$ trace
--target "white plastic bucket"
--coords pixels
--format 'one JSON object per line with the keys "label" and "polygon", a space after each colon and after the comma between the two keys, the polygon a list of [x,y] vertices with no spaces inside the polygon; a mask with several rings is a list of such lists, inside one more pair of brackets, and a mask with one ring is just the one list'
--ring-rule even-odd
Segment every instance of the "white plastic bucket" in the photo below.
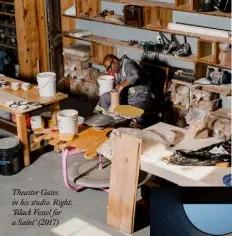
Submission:
{"label": "white plastic bucket", "polygon": [[43,128],[43,120],[41,116],[32,116],[30,119],[31,129],[34,130],[39,128]]}
{"label": "white plastic bucket", "polygon": [[57,115],[59,131],[60,134],[77,134],[78,132],[78,111],[69,109],[67,110],[63,110],[58,112]]}
{"label": "white plastic bucket", "polygon": [[56,94],[56,74],[52,72],[42,72],[44,73],[39,73],[37,76],[38,87],[39,89],[39,93],[41,97],[54,97]]}
{"label": "white plastic bucket", "polygon": [[102,75],[104,76],[100,76],[98,79],[98,83],[100,87],[99,90],[99,94],[101,95],[107,92],[113,91],[112,90],[114,86],[114,77],[109,75]]}

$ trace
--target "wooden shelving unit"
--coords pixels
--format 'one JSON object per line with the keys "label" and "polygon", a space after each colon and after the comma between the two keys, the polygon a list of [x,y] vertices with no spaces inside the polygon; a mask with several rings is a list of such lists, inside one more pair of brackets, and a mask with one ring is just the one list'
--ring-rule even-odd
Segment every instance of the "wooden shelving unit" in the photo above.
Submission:
{"label": "wooden shelving unit", "polygon": [[[77,37],[71,37],[66,35],[64,31],[64,37],[76,39],[93,43],[102,44],[106,46],[117,47],[115,48],[120,47],[125,48],[133,50],[143,51],[143,49],[135,45],[136,46],[129,46],[127,42],[118,40],[111,39],[99,36],[93,35],[86,37],[79,38]],[[196,55],[192,55],[188,57],[175,57],[169,54],[167,55],[160,53],[158,54],[163,55],[164,55],[169,58],[174,58],[178,60],[186,61],[191,62],[197,62],[197,58]]]}
{"label": "wooden shelving unit", "polygon": [[[231,66],[227,66],[221,65],[218,59],[219,52],[219,43],[231,43],[230,39],[228,39],[217,37],[213,37],[205,35],[176,31],[167,29],[167,24],[172,21],[173,11],[180,11],[222,17],[231,17],[231,13],[225,13],[217,11],[211,12],[198,12],[196,11],[199,6],[200,2],[199,0],[190,0],[190,2],[186,0],[176,0],[175,3],[167,3],[155,1],[140,0],[136,0],[132,2],[129,0],[104,0],[105,2],[109,2],[125,4],[131,4],[145,7],[144,8],[144,17],[145,27],[134,27],[125,25],[123,21],[119,22],[111,21],[99,16],[101,11],[100,7],[101,0],[89,0],[87,3],[82,0],[76,0],[76,9],[77,15],[73,16],[64,14],[67,9],[73,6],[73,1],[69,0],[64,3],[61,0],[61,8],[63,35],[63,47],[71,45],[75,43],[76,39],[90,42],[90,43],[99,45],[99,47],[108,46],[116,48],[121,47],[133,50],[144,51],[136,45],[131,47],[127,42],[103,37],[97,35],[93,35],[86,37],[78,38],[67,36],[66,32],[74,29],[76,19],[97,22],[105,24],[111,24],[113,25],[140,29],[159,32],[160,31],[166,33],[185,36],[195,38],[197,39],[197,55],[192,55],[188,57],[175,57],[171,55],[165,55],[165,57],[195,63],[195,70],[196,80],[205,76],[207,66],[209,65],[231,70]],[[93,52],[94,56],[93,61],[102,62],[96,58],[96,52]],[[91,7],[92,11],[88,12]],[[118,16],[122,18],[124,16]]]}
{"label": "wooden shelving unit", "polygon": [[208,12],[198,12],[196,11],[199,5],[200,1],[198,0],[191,0],[191,2],[189,4],[188,1],[182,0],[176,0],[176,2],[174,3],[168,3],[155,1],[141,0],[134,0],[132,3],[131,0],[103,0],[106,2],[118,3],[125,4],[131,4],[139,6],[150,7],[154,8],[154,7],[170,9],[172,10],[179,11],[194,13],[208,15],[224,17],[226,17],[230,18],[232,14],[228,13],[224,13],[217,10],[218,11]]}
{"label": "wooden shelving unit", "polygon": [[[134,28],[151,31],[168,33],[173,34],[179,35],[186,36],[203,40],[214,42],[226,43],[230,43],[231,41],[228,39],[218,37],[214,37],[200,34],[196,34],[187,32],[184,32],[172,30],[165,28],[161,28],[160,26],[152,27],[151,28],[147,26],[141,27],[137,27],[125,25],[124,22],[116,22],[109,20],[106,19],[100,16],[94,17],[86,16],[82,14],[75,16],[63,14],[62,17],[74,19],[79,19],[89,21],[97,22],[106,24],[110,24],[114,25],[127,27],[130,28]],[[117,15],[119,18],[123,18],[123,16]]]}
{"label": "wooden shelving unit", "polygon": [[[17,46],[9,45],[9,43],[1,42],[0,44],[0,48],[14,50],[18,56],[19,72],[19,77],[25,80],[35,80],[36,76],[39,72],[48,70],[48,50],[45,43],[40,38],[47,39],[47,32],[43,31],[43,25],[45,25],[46,17],[42,17],[45,15],[45,10],[43,3],[45,1],[29,0],[23,0],[17,1],[15,0],[14,2],[0,1],[0,4],[6,5],[6,12],[0,12],[0,17],[10,17],[6,19],[6,21],[10,21],[6,24],[4,19],[0,20],[0,25],[5,28],[15,28],[15,34],[11,33],[13,31],[0,33],[0,35],[10,39],[14,38],[17,42]],[[11,13],[7,12],[9,6],[10,10],[13,6],[15,13]]]}

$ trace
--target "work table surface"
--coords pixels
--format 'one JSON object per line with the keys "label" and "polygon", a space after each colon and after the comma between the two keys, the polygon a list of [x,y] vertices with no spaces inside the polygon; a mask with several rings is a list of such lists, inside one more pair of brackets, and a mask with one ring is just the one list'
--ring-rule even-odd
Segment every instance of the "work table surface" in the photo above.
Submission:
{"label": "work table surface", "polygon": [[[20,114],[24,114],[40,108],[60,101],[68,97],[68,95],[58,92],[55,97],[40,97],[39,94],[39,90],[37,86],[33,85],[30,86],[32,86],[29,90],[25,91],[21,89],[15,91],[10,88],[10,86],[4,87],[0,87],[0,109],[2,109],[12,113]],[[37,106],[31,106],[30,105],[28,109],[23,110],[19,108],[15,109],[11,108],[5,104],[9,101],[12,101],[17,102],[22,101],[37,102],[41,105]],[[2,77],[1,75],[0,80],[4,80],[10,83],[14,82],[22,84],[23,82],[18,80],[3,76]]]}
{"label": "work table surface", "polygon": [[150,127],[145,130],[152,130],[158,127],[164,128],[173,131],[178,131],[184,135],[180,142],[173,147],[163,151],[158,150],[151,155],[147,156],[142,154],[141,159],[141,169],[156,176],[158,176],[177,184],[181,186],[224,186],[223,181],[223,177],[231,173],[231,169],[229,166],[228,168],[212,166],[184,166],[170,165],[163,161],[163,157],[170,156],[174,151],[179,149],[196,150],[222,141],[215,138],[199,139],[194,139],[188,136],[188,130],[174,126],[166,124],[161,122]]}

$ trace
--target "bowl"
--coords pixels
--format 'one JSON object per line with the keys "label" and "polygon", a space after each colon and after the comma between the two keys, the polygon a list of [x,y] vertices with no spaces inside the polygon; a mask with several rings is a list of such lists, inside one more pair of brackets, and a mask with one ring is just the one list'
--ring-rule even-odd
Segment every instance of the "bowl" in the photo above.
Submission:
{"label": "bowl", "polygon": [[15,104],[17,104],[13,101],[7,101],[5,104],[8,106]]}
{"label": "bowl", "polygon": [[18,102],[18,104],[19,106],[28,105],[29,102],[27,101],[22,101]]}
{"label": "bowl", "polygon": [[18,90],[20,88],[20,84],[15,82],[11,83],[11,88],[14,90]]}
{"label": "bowl", "polygon": [[30,83],[22,83],[21,86],[22,89],[26,91],[30,89]]}

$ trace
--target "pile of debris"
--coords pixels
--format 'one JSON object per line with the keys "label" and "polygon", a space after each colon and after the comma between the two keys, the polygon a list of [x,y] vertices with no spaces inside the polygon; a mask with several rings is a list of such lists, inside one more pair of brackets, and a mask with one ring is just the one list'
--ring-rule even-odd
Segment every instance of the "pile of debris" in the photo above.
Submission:
{"label": "pile of debris", "polygon": [[101,75],[98,69],[91,67],[91,49],[90,45],[84,44],[77,44],[63,49],[64,67],[65,70],[64,77],[58,84],[60,90],[64,89],[68,90],[72,95],[78,95],[83,98],[90,99],[98,99],[99,88],[98,83],[98,77]]}
{"label": "pile of debris", "polygon": [[206,91],[199,89],[195,89],[193,85],[191,91],[191,102],[190,106],[194,108],[205,109],[205,110],[214,111],[220,108],[220,94],[207,91]]}

